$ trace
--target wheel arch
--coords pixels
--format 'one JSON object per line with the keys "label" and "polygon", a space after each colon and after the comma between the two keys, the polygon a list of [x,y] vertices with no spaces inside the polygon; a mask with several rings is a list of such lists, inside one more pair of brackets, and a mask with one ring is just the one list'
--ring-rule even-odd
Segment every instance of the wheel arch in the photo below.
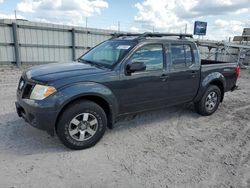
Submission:
{"label": "wheel arch", "polygon": [[67,101],[60,110],[57,116],[55,126],[55,130],[57,130],[57,127],[59,119],[63,112],[71,105],[78,102],[78,101],[87,100],[91,101],[99,105],[104,111],[107,117],[108,123],[108,128],[112,129],[115,117],[113,116],[115,116],[110,103],[103,97],[97,95],[89,94],[90,95],[85,95],[76,97],[71,99],[72,100]]}
{"label": "wheel arch", "polygon": [[225,88],[225,87],[222,81],[217,79],[217,80],[212,81],[208,84],[210,85],[214,85],[218,87],[220,89],[221,93],[221,97],[220,102],[222,102],[224,98]]}
{"label": "wheel arch", "polygon": [[217,72],[212,72],[214,73],[209,74],[203,79],[202,79],[199,91],[197,95],[194,100],[194,102],[198,102],[202,97],[206,91],[209,86],[211,85],[215,85],[220,88],[221,94],[221,102],[223,101],[224,97],[226,83],[225,78],[221,73]]}

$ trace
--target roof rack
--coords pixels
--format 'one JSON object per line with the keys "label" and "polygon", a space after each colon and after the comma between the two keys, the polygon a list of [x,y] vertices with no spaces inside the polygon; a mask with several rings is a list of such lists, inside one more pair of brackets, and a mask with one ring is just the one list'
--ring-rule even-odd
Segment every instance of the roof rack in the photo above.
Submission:
{"label": "roof rack", "polygon": [[111,34],[112,38],[111,39],[122,37],[124,37],[129,36],[127,37],[132,36],[139,36],[143,34],[139,34],[127,33],[115,33]]}
{"label": "roof rack", "polygon": [[139,34],[127,33],[116,33],[112,34],[112,38],[111,39],[122,37],[130,36],[134,36],[138,38],[135,39],[142,39],[148,37],[156,37],[173,36],[177,36],[181,38],[182,39],[187,37],[192,38],[193,38],[193,35],[191,34],[174,33],[158,33],[147,32]]}

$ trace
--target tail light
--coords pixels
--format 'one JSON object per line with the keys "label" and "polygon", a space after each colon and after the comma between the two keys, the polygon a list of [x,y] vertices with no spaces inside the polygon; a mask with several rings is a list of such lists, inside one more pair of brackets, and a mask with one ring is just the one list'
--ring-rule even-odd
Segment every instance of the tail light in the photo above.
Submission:
{"label": "tail light", "polygon": [[240,69],[239,65],[237,65],[236,70],[236,78],[237,80],[240,74]]}

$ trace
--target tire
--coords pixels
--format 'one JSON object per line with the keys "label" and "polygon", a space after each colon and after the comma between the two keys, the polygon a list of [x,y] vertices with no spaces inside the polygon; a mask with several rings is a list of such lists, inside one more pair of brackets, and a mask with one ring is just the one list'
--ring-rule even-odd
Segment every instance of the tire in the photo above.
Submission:
{"label": "tire", "polygon": [[84,149],[94,146],[102,137],[104,135],[107,125],[107,119],[106,115],[104,111],[100,106],[95,103],[91,101],[86,100],[82,100],[74,103],[67,107],[61,115],[58,122],[57,127],[57,134],[62,143],[68,148],[77,150]]}
{"label": "tire", "polygon": [[214,85],[210,85],[207,89],[206,91],[202,97],[199,102],[195,103],[195,107],[197,112],[202,115],[205,116],[211,115],[212,114],[216,111],[220,103],[221,99],[221,91],[218,86]]}

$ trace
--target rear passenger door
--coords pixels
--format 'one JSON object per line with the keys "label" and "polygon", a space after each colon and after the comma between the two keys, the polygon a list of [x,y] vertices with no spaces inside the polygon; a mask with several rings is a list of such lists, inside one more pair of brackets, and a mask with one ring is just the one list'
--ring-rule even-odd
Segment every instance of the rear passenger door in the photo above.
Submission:
{"label": "rear passenger door", "polygon": [[194,44],[190,43],[183,43],[173,43],[166,47],[166,51],[167,59],[169,59],[169,76],[168,80],[169,88],[170,93],[171,103],[176,104],[191,101],[195,97],[199,87],[200,73],[199,62],[198,58],[195,54],[194,49],[197,49]]}

